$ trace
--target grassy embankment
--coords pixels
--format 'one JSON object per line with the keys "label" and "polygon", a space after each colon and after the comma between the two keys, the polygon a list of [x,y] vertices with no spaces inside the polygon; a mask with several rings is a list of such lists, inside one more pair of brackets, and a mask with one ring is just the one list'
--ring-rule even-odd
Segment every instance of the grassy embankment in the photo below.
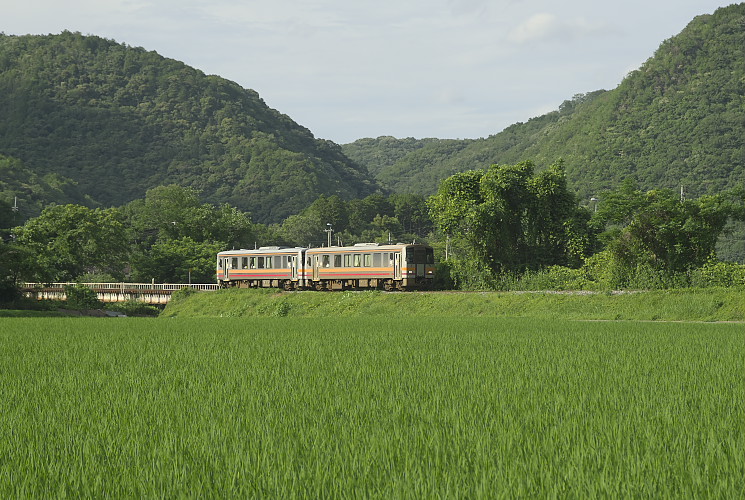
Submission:
{"label": "grassy embankment", "polygon": [[720,289],[690,289],[613,294],[597,293],[590,294],[495,292],[459,293],[307,292],[288,293],[271,290],[242,290],[236,289],[192,294],[187,297],[178,297],[167,306],[161,317],[247,317],[280,316],[317,317],[371,316],[403,317],[407,316],[470,317],[530,317],[554,319],[679,321],[745,321],[745,291],[738,289]]}

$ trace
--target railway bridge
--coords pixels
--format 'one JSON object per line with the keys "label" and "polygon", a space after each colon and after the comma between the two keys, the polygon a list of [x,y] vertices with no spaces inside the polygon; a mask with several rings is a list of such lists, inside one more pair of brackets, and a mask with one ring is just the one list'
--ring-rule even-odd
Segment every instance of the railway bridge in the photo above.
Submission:
{"label": "railway bridge", "polygon": [[95,291],[100,301],[107,303],[115,302],[138,301],[155,305],[163,305],[168,303],[173,292],[186,288],[202,291],[209,291],[219,289],[219,284],[194,284],[140,283],[74,283],[70,282],[60,283],[38,283],[28,282],[21,284],[21,290],[24,296],[41,300],[47,299],[62,300],[66,299],[65,287],[71,285],[84,285]]}

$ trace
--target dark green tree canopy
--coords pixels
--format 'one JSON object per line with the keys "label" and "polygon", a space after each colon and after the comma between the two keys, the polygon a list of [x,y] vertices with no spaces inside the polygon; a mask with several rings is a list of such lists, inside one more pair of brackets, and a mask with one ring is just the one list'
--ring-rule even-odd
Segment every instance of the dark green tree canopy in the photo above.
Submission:
{"label": "dark green tree canopy", "polygon": [[[644,265],[667,272],[678,272],[699,267],[709,259],[714,257],[717,240],[725,226],[729,217],[736,215],[738,208],[721,195],[704,196],[695,200],[681,200],[679,194],[669,190],[653,190],[646,193],[643,197],[641,206],[632,214],[627,225],[614,233],[616,237],[609,241],[609,248],[619,261],[629,267]],[[636,193],[631,193],[632,198],[636,198]]]}
{"label": "dark green tree canopy", "polygon": [[567,189],[564,170],[560,161],[537,175],[531,162],[524,162],[514,165],[492,165],[488,170],[477,170],[456,174],[443,181],[437,194],[429,199],[430,214],[438,229],[461,244],[466,253],[464,258],[481,262],[493,273],[512,272],[549,265],[578,265],[591,248],[592,234],[587,227],[588,216],[586,210],[578,208],[574,197]]}
{"label": "dark green tree canopy", "polygon": [[25,272],[28,278],[38,281],[65,281],[72,280],[87,272],[96,272],[107,273],[121,277],[130,252],[124,216],[118,209],[92,209],[78,205],[56,205],[45,209],[41,215],[26,222],[24,226],[15,229],[17,244],[26,249],[33,261]]}

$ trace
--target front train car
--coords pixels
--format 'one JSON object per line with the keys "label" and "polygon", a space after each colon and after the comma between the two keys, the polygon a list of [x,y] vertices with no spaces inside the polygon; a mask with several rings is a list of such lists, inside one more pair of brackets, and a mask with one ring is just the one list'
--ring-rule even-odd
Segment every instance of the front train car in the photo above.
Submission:
{"label": "front train car", "polygon": [[327,247],[313,248],[306,251],[307,286],[319,290],[370,289],[399,290],[417,290],[432,289],[435,269],[433,249],[427,245],[415,244],[382,245],[375,243],[360,243],[349,247]]}

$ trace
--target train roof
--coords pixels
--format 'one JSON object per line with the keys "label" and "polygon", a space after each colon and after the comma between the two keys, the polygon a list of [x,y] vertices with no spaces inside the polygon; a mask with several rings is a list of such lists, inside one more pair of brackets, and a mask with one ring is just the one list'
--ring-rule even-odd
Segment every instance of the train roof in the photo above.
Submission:
{"label": "train roof", "polygon": [[308,248],[308,253],[323,253],[346,252],[356,252],[361,253],[373,251],[391,251],[400,250],[403,248],[411,246],[429,246],[424,244],[414,243],[379,244],[375,243],[360,243],[350,246],[339,246]]}
{"label": "train roof", "polygon": [[430,246],[422,243],[403,243],[389,244],[367,243],[359,243],[349,246],[313,247],[315,248],[302,247],[266,246],[253,249],[235,249],[218,252],[218,256],[262,255],[271,254],[294,254],[303,251],[311,253],[357,252],[361,253],[375,251],[399,251],[403,248],[411,246]]}
{"label": "train roof", "polygon": [[251,254],[261,255],[269,253],[273,254],[282,253],[293,254],[308,248],[304,247],[295,247],[273,246],[268,246],[264,247],[260,247],[255,249],[235,249],[222,251],[218,253],[218,256],[244,255]]}

